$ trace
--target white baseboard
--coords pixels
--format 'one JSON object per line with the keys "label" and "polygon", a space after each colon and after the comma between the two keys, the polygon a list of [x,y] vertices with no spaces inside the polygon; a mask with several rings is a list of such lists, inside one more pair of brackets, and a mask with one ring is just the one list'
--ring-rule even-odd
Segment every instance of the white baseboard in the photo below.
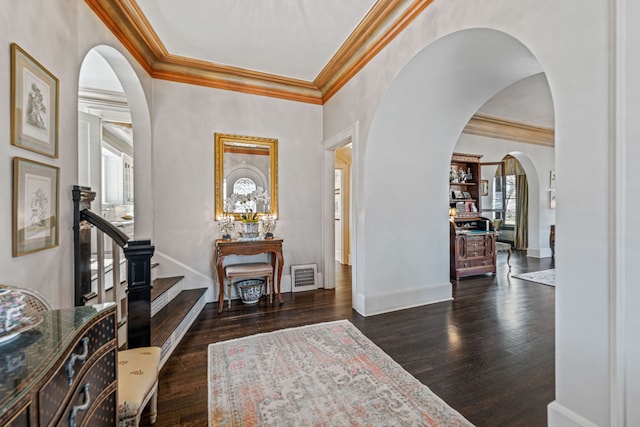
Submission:
{"label": "white baseboard", "polygon": [[355,309],[358,313],[359,314],[364,316],[365,314],[365,295],[359,292],[356,296],[356,304]]}
{"label": "white baseboard", "polygon": [[570,410],[556,401],[552,401],[548,406],[548,421],[547,425],[550,427],[596,427],[598,426],[583,417]]}
{"label": "white baseboard", "polygon": [[452,300],[452,286],[450,282],[409,289],[403,289],[399,291],[366,296],[362,306],[364,310],[363,316],[368,316],[390,312],[445,301]]}
{"label": "white baseboard", "polygon": [[539,258],[549,258],[553,255],[550,248],[528,248],[527,251],[527,255],[528,257]]}

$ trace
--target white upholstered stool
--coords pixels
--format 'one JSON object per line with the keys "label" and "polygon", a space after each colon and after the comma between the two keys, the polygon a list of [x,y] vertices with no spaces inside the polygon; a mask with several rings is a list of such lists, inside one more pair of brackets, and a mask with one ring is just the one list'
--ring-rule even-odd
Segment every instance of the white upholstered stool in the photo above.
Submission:
{"label": "white upholstered stool", "polygon": [[228,294],[228,307],[231,308],[231,288],[233,279],[246,279],[262,277],[267,277],[267,292],[269,293],[270,303],[272,303],[273,293],[273,269],[271,264],[267,263],[245,263],[243,264],[236,264],[225,266],[225,273],[226,287]]}
{"label": "white upholstered stool", "polygon": [[155,423],[157,415],[157,401],[158,379],[161,351],[160,347],[142,347],[118,352],[118,370],[117,374],[118,392],[118,413],[119,427],[138,426],[145,406],[150,402],[150,423]]}
{"label": "white upholstered stool", "polygon": [[508,252],[507,261],[509,268],[511,268],[510,262],[510,258],[512,253],[512,249],[510,244],[509,243],[501,242],[496,242],[495,245],[496,249],[496,253],[501,252]]}

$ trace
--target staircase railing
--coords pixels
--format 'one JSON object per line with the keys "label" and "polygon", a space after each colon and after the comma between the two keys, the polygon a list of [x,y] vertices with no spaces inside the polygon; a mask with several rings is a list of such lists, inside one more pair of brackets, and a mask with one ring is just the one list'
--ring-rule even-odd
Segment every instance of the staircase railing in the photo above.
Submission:
{"label": "staircase railing", "polygon": [[[106,301],[106,287],[104,282],[105,270],[104,235],[112,239],[112,262],[113,298],[117,305],[119,325],[126,318],[127,332],[127,348],[143,347],[151,345],[151,258],[154,252],[154,247],[149,240],[130,240],[127,235],[101,216],[90,210],[91,204],[97,194],[87,187],[74,186],[72,191],[74,204],[74,302],[76,306],[84,305],[87,301],[96,297],[99,304]],[[126,316],[122,313],[120,289],[120,247],[123,250],[127,265]],[[97,290],[93,291],[91,286],[92,278],[91,266],[92,246],[92,225],[96,230],[97,282]]]}

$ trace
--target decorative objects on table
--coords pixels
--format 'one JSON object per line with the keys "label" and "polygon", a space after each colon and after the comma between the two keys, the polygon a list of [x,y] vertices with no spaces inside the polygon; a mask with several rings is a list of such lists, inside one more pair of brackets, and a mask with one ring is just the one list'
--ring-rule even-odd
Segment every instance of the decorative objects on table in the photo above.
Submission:
{"label": "decorative objects on table", "polygon": [[268,208],[270,198],[267,192],[260,187],[244,194],[234,193],[225,200],[225,208],[230,212],[239,212],[241,221],[240,239],[251,240],[260,238],[259,229],[259,217],[258,212]]}
{"label": "decorative objects on table", "polygon": [[58,158],[58,115],[59,93],[59,80],[45,68],[16,44],[11,43],[11,144],[29,150],[54,158]]}
{"label": "decorative objects on table", "polygon": [[400,425],[472,426],[467,420],[405,370],[346,320],[342,320],[282,330],[210,344],[208,348],[208,369],[209,425],[225,426],[255,424],[257,419],[264,425]]}
{"label": "decorative objects on table", "polygon": [[218,217],[218,226],[222,239],[227,240],[231,240],[231,234],[234,230],[235,226],[235,216],[228,214],[223,214]]}
{"label": "decorative objects on table", "polygon": [[10,289],[0,289],[0,337],[3,335],[8,333],[20,326],[24,316],[24,312],[26,305],[24,294]]}
{"label": "decorative objects on table", "polygon": [[457,215],[457,211],[455,207],[450,207],[449,210],[449,215],[450,221],[454,221],[454,220]]}
{"label": "decorative objects on table", "polygon": [[254,240],[259,238],[259,221],[240,221],[241,230],[239,234],[239,239],[244,240]]}
{"label": "decorative objects on table", "polygon": [[273,233],[275,230],[277,222],[275,215],[271,214],[265,214],[260,216],[260,221],[262,225],[262,229],[265,236],[265,238],[269,239],[274,237]]}
{"label": "decorative objects on table", "polygon": [[59,203],[58,199],[59,185],[59,168],[52,166],[18,157],[13,158],[13,256],[19,256],[57,246],[59,241],[59,229],[58,222]]}

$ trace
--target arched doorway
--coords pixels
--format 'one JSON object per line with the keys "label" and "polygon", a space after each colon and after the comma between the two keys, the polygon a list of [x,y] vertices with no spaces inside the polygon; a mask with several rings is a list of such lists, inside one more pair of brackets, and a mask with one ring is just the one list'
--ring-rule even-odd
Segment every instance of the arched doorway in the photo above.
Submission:
{"label": "arched doorway", "polygon": [[[115,220],[135,216],[135,239],[151,238],[153,234],[152,221],[153,204],[151,158],[151,126],[149,108],[142,85],[132,66],[120,52],[110,46],[96,46],[85,55],[79,74],[79,103],[78,184],[89,186],[98,193],[92,209]],[[122,179],[109,186],[102,182],[103,168],[108,168],[115,172],[122,170]],[[103,139],[111,139],[111,149],[103,155]],[[132,170],[128,168],[127,160],[136,166]],[[101,209],[103,199],[107,207]]]}
{"label": "arched doorway", "polygon": [[448,230],[443,225],[447,219],[447,173],[450,159],[459,136],[472,115],[490,98],[513,83],[544,71],[530,50],[513,37],[498,31],[486,29],[469,29],[450,34],[436,41],[424,49],[409,62],[389,87],[376,112],[369,137],[364,148],[363,175],[364,188],[361,193],[362,209],[356,215],[364,217],[364,226],[358,233],[358,260],[366,260],[358,269],[359,277],[367,281],[355,285],[364,289],[362,314],[366,315],[451,299],[451,287],[448,270]]}

